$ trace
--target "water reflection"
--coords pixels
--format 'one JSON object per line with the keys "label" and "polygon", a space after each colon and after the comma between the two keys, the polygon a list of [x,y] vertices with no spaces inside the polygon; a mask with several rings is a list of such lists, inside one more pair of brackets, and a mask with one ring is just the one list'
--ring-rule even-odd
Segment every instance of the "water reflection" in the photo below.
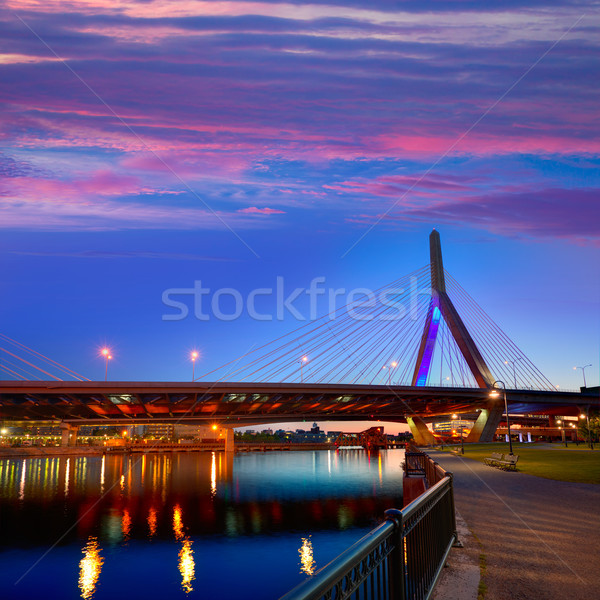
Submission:
{"label": "water reflection", "polygon": [[81,597],[85,600],[89,600],[93,597],[104,561],[100,554],[100,550],[96,537],[90,537],[87,542],[82,551],[84,555],[79,564],[79,588],[81,593]]}
{"label": "water reflection", "polygon": [[211,496],[215,496],[217,491],[217,487],[216,466],[216,453],[212,451],[211,474]]}
{"label": "water reflection", "polygon": [[104,454],[102,457],[101,468],[100,487],[100,491],[101,495],[104,491],[105,475],[105,463],[106,457]]}
{"label": "water reflection", "polygon": [[124,540],[128,540],[131,530],[131,526],[132,522],[130,514],[128,510],[124,509],[122,518],[121,527],[122,532]]}
{"label": "water reflection", "polygon": [[134,458],[116,455],[70,458],[0,459],[0,509],[3,514],[3,526],[0,530],[0,547],[52,543],[76,522],[78,526],[65,537],[65,542],[87,539],[89,535],[116,545],[128,539],[166,539],[173,535],[173,525],[182,531],[176,534],[179,541],[186,535],[217,535],[235,537],[285,531],[303,532],[369,526],[388,508],[401,504],[401,451],[389,451],[371,459],[363,451],[312,452],[232,455],[228,453],[153,454]]}
{"label": "water reflection", "polygon": [[182,583],[181,583],[183,590],[188,593],[194,590],[191,583],[195,578],[195,565],[193,557],[192,542],[189,538],[185,538],[182,543],[182,547],[179,552],[179,561],[178,566],[182,579]]}
{"label": "water reflection", "polygon": [[173,513],[173,529],[176,540],[180,540],[184,537],[184,532],[181,507],[179,505],[175,505]]}
{"label": "water reflection", "polygon": [[70,463],[71,458],[67,458],[66,461],[65,475],[64,486],[64,495],[66,499],[68,497],[69,489],[69,485]]}
{"label": "water reflection", "polygon": [[27,466],[27,462],[23,460],[23,464],[21,477],[19,489],[19,500],[23,500],[25,496],[25,481]]}
{"label": "water reflection", "polygon": [[156,535],[157,527],[157,511],[152,507],[150,507],[147,519],[148,526],[149,532],[150,539]]}
{"label": "water reflection", "polygon": [[312,542],[309,535],[309,538],[302,538],[302,545],[299,550],[300,560],[301,567],[300,572],[311,576],[314,574],[316,567],[316,563],[313,556],[313,547]]}
{"label": "water reflection", "polygon": [[173,513],[173,518],[172,522],[173,530],[176,540],[181,541],[182,546],[178,554],[178,566],[182,580],[181,585],[186,594],[194,590],[191,583],[195,578],[195,565],[193,556],[192,543],[191,539],[185,535],[185,528],[183,522],[183,514],[180,505],[175,505]]}
{"label": "water reflection", "polygon": [[[388,451],[370,457],[362,451],[324,452],[222,453],[151,454],[131,457],[120,455],[26,459],[0,459],[0,551],[22,549],[23,571],[39,556],[39,549],[54,544],[60,537],[64,551],[72,551],[69,564],[56,569],[56,575],[79,568],[79,586],[82,599],[90,599],[118,588],[123,597],[157,597],[167,597],[178,594],[207,597],[266,597],[254,591],[268,585],[260,574],[267,564],[270,585],[284,576],[305,577],[316,571],[314,545],[319,563],[331,560],[342,548],[332,549],[332,544],[320,544],[325,536],[343,536],[349,545],[361,536],[350,538],[358,528],[370,529],[379,522],[385,509],[401,505],[401,451]],[[240,591],[229,596],[218,587],[224,576],[226,585],[245,585],[255,577],[258,587]],[[157,565],[152,574],[163,586],[160,590],[143,575],[149,564]],[[234,562],[245,575],[238,581],[228,581],[227,576]],[[2,587],[2,577],[12,569],[0,560],[0,597],[11,597]],[[270,597],[277,597],[295,585],[297,580],[281,586]],[[40,577],[39,591],[22,597],[44,597],[44,577]],[[102,594],[96,588],[102,570]],[[49,569],[44,576],[55,577],[55,573]],[[68,590],[56,596],[68,597]]]}

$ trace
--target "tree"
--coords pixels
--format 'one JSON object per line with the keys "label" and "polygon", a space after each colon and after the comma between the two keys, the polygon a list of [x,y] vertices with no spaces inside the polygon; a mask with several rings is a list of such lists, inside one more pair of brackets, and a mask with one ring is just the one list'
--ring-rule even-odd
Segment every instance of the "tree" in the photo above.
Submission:
{"label": "tree", "polygon": [[[591,433],[591,438],[593,442],[598,442],[600,435],[600,416],[596,415],[590,415],[589,420],[589,429]],[[579,430],[581,435],[586,441],[588,438],[588,430],[587,419],[580,419]]]}

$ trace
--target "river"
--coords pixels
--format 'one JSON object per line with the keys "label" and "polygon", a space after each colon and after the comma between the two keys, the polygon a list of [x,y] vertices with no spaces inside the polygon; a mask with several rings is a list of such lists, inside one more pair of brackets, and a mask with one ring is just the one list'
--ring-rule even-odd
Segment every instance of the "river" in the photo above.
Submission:
{"label": "river", "polygon": [[221,452],[0,459],[0,598],[18,600],[48,598],[96,600],[178,598],[275,600],[335,557],[380,522],[385,508],[401,507],[403,451],[394,449],[370,454],[363,450],[277,452],[225,454]]}

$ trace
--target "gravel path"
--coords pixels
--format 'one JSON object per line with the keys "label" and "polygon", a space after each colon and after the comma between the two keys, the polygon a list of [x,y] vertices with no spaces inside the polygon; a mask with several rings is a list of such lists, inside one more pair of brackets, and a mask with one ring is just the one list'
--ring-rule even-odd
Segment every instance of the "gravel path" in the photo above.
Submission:
{"label": "gravel path", "polygon": [[480,541],[487,561],[487,572],[483,580],[487,586],[486,600],[538,599],[543,600],[589,600],[600,598],[600,485],[571,483],[549,480],[517,472],[505,472],[472,460],[437,451],[426,450],[428,454],[447,470],[454,473],[455,497],[457,509]]}

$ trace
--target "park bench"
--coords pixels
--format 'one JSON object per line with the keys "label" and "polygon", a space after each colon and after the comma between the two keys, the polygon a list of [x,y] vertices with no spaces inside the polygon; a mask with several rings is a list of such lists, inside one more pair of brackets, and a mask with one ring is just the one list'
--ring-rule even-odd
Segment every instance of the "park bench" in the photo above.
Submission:
{"label": "park bench", "polygon": [[503,454],[494,452],[495,453],[492,453],[490,457],[488,457],[484,458],[484,464],[491,466],[496,466],[496,463],[503,460]]}
{"label": "park bench", "polygon": [[516,466],[519,456],[515,455],[505,454],[502,460],[498,460],[494,465],[504,470],[516,470]]}

